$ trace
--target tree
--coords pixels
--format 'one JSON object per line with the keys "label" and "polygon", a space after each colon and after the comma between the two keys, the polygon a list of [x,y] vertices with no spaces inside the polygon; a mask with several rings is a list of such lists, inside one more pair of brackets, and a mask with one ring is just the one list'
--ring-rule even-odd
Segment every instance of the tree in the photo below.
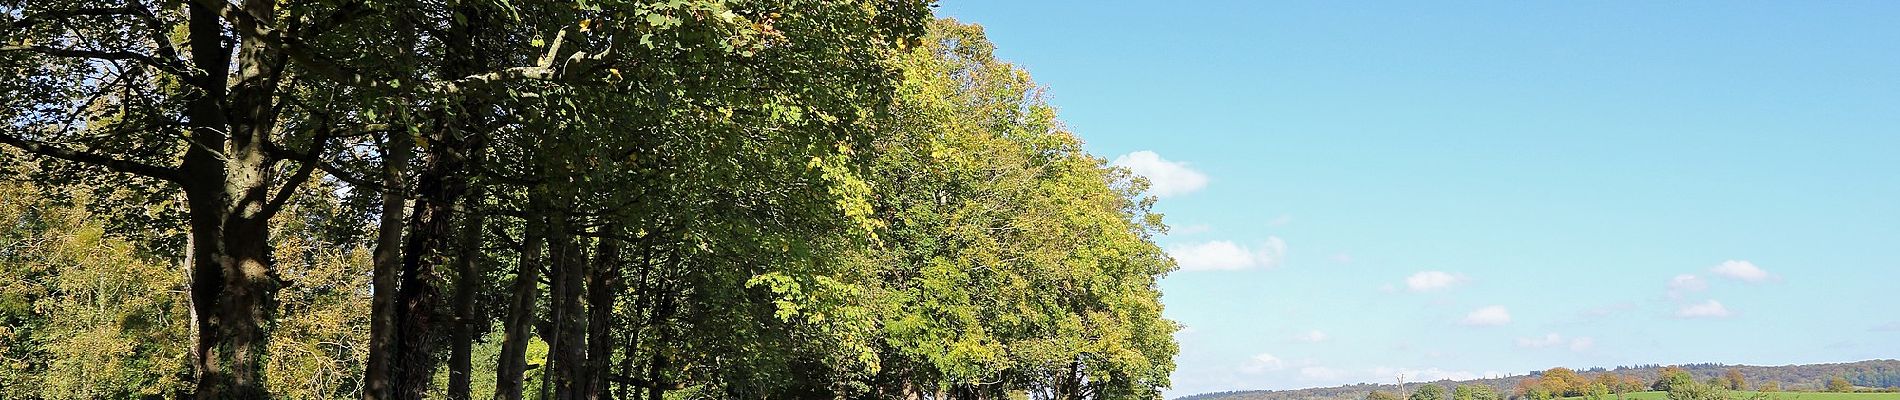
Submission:
{"label": "tree", "polygon": [[[1079,141],[1055,120],[1054,109],[1042,101],[1027,74],[995,59],[979,27],[939,20],[916,51],[901,59],[906,79],[900,88],[896,112],[886,124],[894,133],[871,144],[879,153],[869,175],[871,186],[883,188],[872,198],[877,219],[889,228],[878,230],[882,245],[859,254],[883,279],[872,291],[895,293],[874,308],[881,321],[879,392],[921,396],[1000,397],[1014,390],[1026,390],[1059,399],[1155,397],[1166,384],[1176,348],[1171,335],[1177,326],[1162,318],[1153,278],[1173,268],[1170,261],[1150,239],[1160,229],[1158,216],[1147,212],[1152,200],[1137,197],[1144,183],[1082,151]],[[1002,315],[983,311],[998,309],[1016,310]]]}
{"label": "tree", "polygon": [[1832,376],[1827,382],[1825,386],[1829,392],[1836,392],[1845,393],[1854,391],[1853,385],[1844,378],[1840,376]]}
{"label": "tree", "polygon": [[1586,386],[1584,396],[1590,400],[1602,400],[1611,393],[1609,387],[1602,383],[1594,382]]}
{"label": "tree", "polygon": [[1739,369],[1735,368],[1730,368],[1725,371],[1723,378],[1728,389],[1733,390],[1746,390],[1748,387],[1745,378]]}
{"label": "tree", "polygon": [[1499,400],[1496,392],[1489,386],[1481,384],[1460,384],[1453,390],[1452,397],[1453,400]]}
{"label": "tree", "polygon": [[1668,400],[1728,400],[1730,396],[1729,390],[1716,382],[1707,383],[1693,381],[1692,379],[1685,382],[1671,382],[1667,395]]}
{"label": "tree", "polygon": [[1651,386],[1653,390],[1662,391],[1670,391],[1672,387],[1694,383],[1694,378],[1689,372],[1677,366],[1664,367],[1660,372],[1658,378]]}
{"label": "tree", "polygon": [[1444,388],[1436,384],[1427,384],[1420,387],[1413,393],[1409,396],[1409,400],[1447,400],[1448,394]]}
{"label": "tree", "polygon": [[[712,0],[576,2],[191,0],[181,3],[37,2],[0,7],[9,18],[0,64],[6,72],[0,166],[33,168],[28,180],[7,172],[0,190],[71,196],[0,204],[3,220],[38,223],[1,227],[0,270],[27,283],[0,287],[0,354],[20,368],[0,368],[0,397],[410,398],[1003,398],[1154,398],[1170,383],[1178,324],[1163,318],[1157,280],[1175,267],[1153,238],[1166,230],[1142,179],[1086,152],[1025,72],[998,59],[979,26],[928,20],[928,2],[907,0],[737,2]],[[15,253],[11,243],[64,243]],[[71,200],[80,208],[41,206]]]}
{"label": "tree", "polygon": [[1757,387],[1757,391],[1762,392],[1778,392],[1782,390],[1779,383],[1774,381],[1761,381]]}
{"label": "tree", "polygon": [[1582,396],[1587,386],[1587,382],[1576,371],[1563,367],[1555,367],[1545,371],[1540,375],[1541,381],[1554,396]]}
{"label": "tree", "polygon": [[14,221],[0,225],[0,242],[8,243],[0,253],[0,274],[9,277],[9,283],[0,286],[0,333],[0,353],[9,361],[0,367],[0,398],[130,398],[171,396],[186,387],[179,373],[184,372],[187,306],[180,296],[166,295],[184,283],[184,275],[163,260],[140,252],[132,241],[109,235],[104,224],[84,209],[98,196],[85,190],[63,194],[73,202],[65,204],[43,196],[32,186],[0,180],[0,221]]}
{"label": "tree", "polygon": [[1397,395],[1390,392],[1380,391],[1372,391],[1365,396],[1365,400],[1401,400]]}

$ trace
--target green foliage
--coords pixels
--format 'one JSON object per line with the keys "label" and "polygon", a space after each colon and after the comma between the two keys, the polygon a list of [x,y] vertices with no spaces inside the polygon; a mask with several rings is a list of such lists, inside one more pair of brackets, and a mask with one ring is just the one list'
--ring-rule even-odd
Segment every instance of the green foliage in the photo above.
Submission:
{"label": "green foliage", "polygon": [[171,395],[183,387],[188,339],[184,316],[189,313],[183,297],[177,294],[185,278],[168,263],[141,253],[131,241],[107,235],[103,225],[85,210],[92,197],[88,192],[63,193],[71,202],[54,202],[29,185],[0,181],[0,221],[14,221],[0,227],[0,274],[0,285],[0,356],[0,397],[65,399],[124,398]]}
{"label": "green foliage", "polygon": [[[5,40],[93,45],[162,57],[143,62],[8,51],[0,139],[37,156],[0,152],[6,164],[33,168],[0,184],[0,269],[0,319],[0,398],[184,397],[192,394],[189,342],[209,337],[218,357],[257,363],[229,373],[261,375],[227,393],[313,399],[365,397],[371,354],[370,320],[487,326],[505,312],[519,313],[471,345],[471,397],[497,396],[498,360],[526,352],[531,399],[546,385],[572,386],[577,363],[672,398],[1030,397],[1156,398],[1174,370],[1176,324],[1163,318],[1157,280],[1175,267],[1152,238],[1165,230],[1141,179],[1086,152],[1025,71],[998,60],[979,26],[929,20],[928,1],[736,1],[322,2],[285,0],[241,3],[270,12],[224,13],[206,29],[187,29],[189,3],[148,9],[138,4],[7,32]],[[478,306],[469,322],[429,308],[371,312],[371,301],[463,282],[483,305],[508,297],[495,280],[539,276],[523,282],[519,311]],[[216,329],[266,336],[253,342],[192,331],[191,293],[210,287],[247,295]],[[175,52],[192,40],[237,45],[211,62],[271,77],[238,81],[179,68],[201,56]],[[404,328],[401,349],[434,349],[448,338],[437,331]],[[468,248],[441,247],[437,219],[471,227]],[[186,282],[193,271],[238,271],[249,278]],[[226,241],[257,251],[230,270]],[[11,15],[59,15],[53,4],[29,3]],[[440,354],[424,350],[405,372],[434,367]],[[373,256],[374,238],[384,233],[403,242]],[[391,265],[404,266],[400,289],[385,283]],[[418,295],[402,306],[440,307],[440,300]],[[232,226],[235,240],[185,242],[184,237],[220,237]],[[480,195],[439,206],[472,185]],[[476,270],[446,273],[464,255]],[[583,349],[581,338],[614,342]]]}
{"label": "green foliage", "polygon": [[[370,255],[367,248],[347,242],[348,237],[337,237],[322,223],[326,216],[348,213],[339,199],[329,196],[310,196],[284,210],[286,217],[275,220],[274,255],[286,285],[277,294],[280,317],[271,332],[270,357],[265,367],[268,390],[280,396],[310,399],[355,398],[361,384],[363,363],[368,354],[369,282]],[[312,183],[311,192],[318,193],[334,190],[334,186]]]}
{"label": "green foliage", "polygon": [[1834,376],[1827,381],[1826,386],[1827,391],[1832,392],[1850,392],[1854,391],[1853,385],[1844,378],[1839,376]]}
{"label": "green foliage", "polygon": [[1420,387],[1409,396],[1409,400],[1447,400],[1449,394],[1443,387],[1436,384],[1427,384]]}
{"label": "green foliage", "polygon": [[1680,382],[1672,383],[1669,390],[1667,390],[1669,400],[1730,400],[1731,392],[1721,385],[1716,383],[1695,382],[1691,380],[1685,383]]}
{"label": "green foliage", "polygon": [[1691,374],[1685,370],[1678,367],[1670,366],[1663,369],[1660,373],[1658,379],[1651,385],[1652,389],[1659,391],[1671,391],[1674,387],[1686,385],[1694,383],[1694,379]]}
{"label": "green foliage", "polygon": [[1610,388],[1606,385],[1602,383],[1591,383],[1585,388],[1584,397],[1588,400],[1604,400],[1611,392]]}
{"label": "green foliage", "polygon": [[1497,394],[1490,386],[1481,384],[1460,384],[1453,390],[1452,397],[1453,400],[1498,400],[1499,398]]}
{"label": "green foliage", "polygon": [[1147,212],[1149,202],[1135,197],[1143,184],[1082,151],[1079,140],[1063,128],[1026,73],[992,58],[992,47],[976,26],[938,20],[919,48],[899,61],[905,74],[888,127],[894,133],[872,144],[878,156],[871,170],[871,186],[879,188],[873,209],[880,210],[882,249],[864,255],[886,281],[877,290],[889,301],[882,306],[885,381],[912,382],[941,391],[1002,394],[1012,389],[1091,392],[1105,398],[1155,397],[1172,370],[1174,323],[1161,318],[1155,279],[1173,266],[1149,237],[1161,228]]}

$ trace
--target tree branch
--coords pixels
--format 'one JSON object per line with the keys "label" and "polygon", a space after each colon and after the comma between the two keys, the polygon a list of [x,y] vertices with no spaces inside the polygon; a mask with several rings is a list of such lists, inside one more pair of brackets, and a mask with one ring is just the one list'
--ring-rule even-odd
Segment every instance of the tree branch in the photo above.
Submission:
{"label": "tree branch", "polygon": [[108,60],[126,60],[135,61],[184,78],[192,78],[196,76],[181,66],[163,61],[144,54],[127,51],[108,51],[60,48],[37,45],[0,46],[0,52],[25,51],[59,57],[86,58]]}
{"label": "tree branch", "polygon": [[36,154],[64,160],[101,166],[113,171],[133,174],[181,184],[182,173],[175,168],[163,167],[115,158],[107,155],[85,151],[80,151],[29,140],[9,134],[0,133],[0,142]]}
{"label": "tree branch", "polygon": [[16,31],[21,28],[48,21],[57,20],[80,16],[136,15],[143,11],[130,7],[106,7],[102,8],[83,8],[48,11],[27,16],[7,24],[9,30]]}
{"label": "tree branch", "polygon": [[261,215],[270,216],[274,214],[283,207],[303,183],[309,179],[313,172],[322,161],[320,157],[325,146],[331,136],[332,130],[326,118],[323,126],[314,137],[310,148],[302,154],[304,160],[296,171],[283,185],[275,196],[267,202]]}
{"label": "tree branch", "polygon": [[266,143],[266,150],[273,158],[296,161],[308,164],[334,178],[357,187],[379,192],[384,191],[384,187],[376,182],[372,182],[356,176],[332,164],[322,161],[316,154],[312,154],[292,152],[277,146],[273,143]]}
{"label": "tree branch", "polygon": [[454,94],[462,92],[471,86],[483,86],[496,83],[519,80],[562,81],[567,80],[564,65],[580,63],[589,65],[585,70],[591,73],[616,59],[611,50],[594,54],[575,52],[559,65],[554,64],[565,40],[566,30],[558,32],[554,42],[534,66],[511,67],[449,80],[429,80],[411,81],[398,77],[377,77],[336,63],[315,53],[297,37],[288,35],[227,2],[219,0],[191,0],[199,5],[216,10],[220,16],[234,24],[243,22],[255,27],[253,32],[239,32],[243,34],[255,35],[287,55],[301,67],[323,78],[346,85],[395,92],[412,92],[434,94]]}

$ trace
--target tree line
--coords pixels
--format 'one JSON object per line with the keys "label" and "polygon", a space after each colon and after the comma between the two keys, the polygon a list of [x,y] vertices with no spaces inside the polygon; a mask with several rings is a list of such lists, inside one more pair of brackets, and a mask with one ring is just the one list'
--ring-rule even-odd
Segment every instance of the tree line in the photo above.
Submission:
{"label": "tree line", "polygon": [[1156,280],[1174,266],[1152,240],[1165,229],[1142,180],[1086,152],[1025,72],[996,58],[980,27],[934,18],[923,0],[656,1],[192,0],[156,1],[5,2],[0,106],[0,196],[0,322],[0,398],[273,398],[457,399],[900,398],[1157,398],[1173,368],[1175,323],[1162,318]]}

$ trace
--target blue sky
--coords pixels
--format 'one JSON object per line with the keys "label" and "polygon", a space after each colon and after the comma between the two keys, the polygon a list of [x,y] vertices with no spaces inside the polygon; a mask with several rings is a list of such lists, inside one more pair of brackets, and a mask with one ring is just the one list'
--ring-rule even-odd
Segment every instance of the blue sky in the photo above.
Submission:
{"label": "blue sky", "polygon": [[1185,267],[1163,281],[1168,316],[1185,325],[1172,396],[1219,390],[1300,388],[1357,382],[1478,377],[1547,368],[1710,362],[1778,365],[1900,357],[1900,136],[1900,2],[1565,2],[947,1],[938,14],[984,25],[1001,56],[1030,71],[1093,152],[1153,177],[1173,233],[1160,240]]}

